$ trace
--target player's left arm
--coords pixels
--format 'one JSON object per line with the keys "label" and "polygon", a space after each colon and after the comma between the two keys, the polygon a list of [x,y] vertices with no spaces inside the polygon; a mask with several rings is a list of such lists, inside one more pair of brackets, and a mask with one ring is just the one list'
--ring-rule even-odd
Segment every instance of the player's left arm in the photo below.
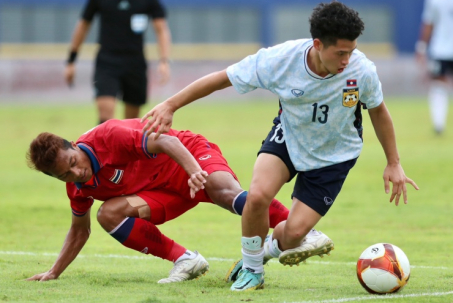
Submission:
{"label": "player's left arm", "polygon": [[189,176],[188,185],[189,183],[191,197],[194,198],[195,195],[199,190],[204,189],[204,184],[208,175],[207,171],[203,171],[197,161],[185,146],[181,142],[177,137],[165,135],[161,135],[156,139],[154,139],[155,133],[150,134],[150,140],[147,140],[147,151],[150,153],[164,153],[171,157],[176,162],[186,171]]}
{"label": "player's left arm", "polygon": [[390,201],[391,203],[395,198],[395,205],[398,205],[402,193],[404,202],[407,205],[407,192],[406,183],[410,183],[415,189],[419,189],[415,182],[406,176],[402,167],[397,149],[395,132],[391,116],[384,102],[383,102],[378,106],[369,110],[369,115],[378,139],[382,145],[387,161],[387,165],[384,171],[384,175],[383,175],[385,187],[385,192],[389,194],[390,188],[389,182],[393,183]]}
{"label": "player's left arm", "polygon": [[170,60],[171,38],[171,33],[165,18],[157,18],[152,20],[152,24],[156,37],[159,56],[158,72],[159,80],[160,84],[164,84],[169,81],[170,75]]}

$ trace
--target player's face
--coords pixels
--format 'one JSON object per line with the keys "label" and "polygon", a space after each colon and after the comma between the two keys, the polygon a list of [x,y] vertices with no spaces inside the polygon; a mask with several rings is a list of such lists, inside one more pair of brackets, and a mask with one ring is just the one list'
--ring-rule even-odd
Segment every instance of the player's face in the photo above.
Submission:
{"label": "player's face", "polygon": [[73,149],[70,148],[66,150],[60,149],[57,155],[55,168],[50,171],[51,175],[60,180],[66,182],[77,182],[84,183],[90,180],[93,174],[91,166],[91,162],[87,154],[80,149],[77,145],[72,142]]}
{"label": "player's face", "polygon": [[319,43],[320,43],[319,50],[319,57],[325,69],[331,74],[337,74],[343,72],[346,67],[348,66],[350,57],[351,57],[352,53],[357,46],[357,40],[352,41],[345,39],[338,39],[336,44],[325,47],[320,40]]}

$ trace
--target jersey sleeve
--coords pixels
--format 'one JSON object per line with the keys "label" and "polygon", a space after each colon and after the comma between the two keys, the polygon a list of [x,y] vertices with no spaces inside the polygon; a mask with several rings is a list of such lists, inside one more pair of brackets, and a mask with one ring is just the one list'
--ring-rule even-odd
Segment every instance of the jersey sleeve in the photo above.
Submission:
{"label": "jersey sleeve", "polygon": [[104,142],[105,148],[109,151],[112,161],[116,163],[126,163],[130,161],[149,159],[155,158],[157,156],[148,152],[147,145],[148,137],[144,135],[141,129],[132,128],[125,125],[116,124],[106,128],[102,138]]}
{"label": "jersey sleeve", "polygon": [[433,24],[436,19],[436,12],[432,0],[425,0],[424,7],[422,15],[422,19],[423,23],[428,24]]}
{"label": "jersey sleeve", "polygon": [[67,194],[70,200],[70,204],[72,211],[73,215],[80,217],[85,215],[89,210],[93,204],[95,200],[91,197],[84,197],[80,195],[76,187],[73,183],[68,183],[66,184]]}
{"label": "jersey sleeve", "polygon": [[167,14],[165,7],[157,0],[152,0],[150,15],[152,19],[162,18],[166,18]]}
{"label": "jersey sleeve", "polygon": [[97,12],[99,9],[98,5],[97,0],[88,0],[82,12],[81,18],[89,22],[91,22],[92,21],[94,16]]}
{"label": "jersey sleeve", "polygon": [[370,63],[370,67],[366,71],[364,78],[365,85],[364,86],[364,91],[360,98],[360,101],[365,104],[368,109],[374,108],[378,106],[382,103],[383,99],[383,95],[381,83],[377,74],[375,65],[372,63]]}
{"label": "jersey sleeve", "polygon": [[266,75],[268,74],[264,65],[263,62],[266,62],[266,49],[262,49],[255,54],[247,57],[237,63],[232,65],[228,67],[226,71],[229,79],[235,89],[238,93],[243,94],[254,90],[257,88],[261,88],[268,89],[267,84]]}

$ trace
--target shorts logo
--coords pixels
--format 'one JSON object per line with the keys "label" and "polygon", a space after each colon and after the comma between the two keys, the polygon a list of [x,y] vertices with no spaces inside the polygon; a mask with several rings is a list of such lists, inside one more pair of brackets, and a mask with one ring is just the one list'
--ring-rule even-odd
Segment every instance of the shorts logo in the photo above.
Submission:
{"label": "shorts logo", "polygon": [[146,254],[148,253],[148,247],[145,247],[144,249],[139,252]]}
{"label": "shorts logo", "polygon": [[199,158],[199,160],[206,160],[212,157],[210,156],[212,155],[207,154],[209,155],[205,155]]}
{"label": "shorts logo", "polygon": [[332,205],[334,201],[333,200],[332,198],[328,197],[324,197],[324,201],[327,206]]}
{"label": "shorts logo", "polygon": [[304,93],[305,92],[299,89],[292,89],[291,92],[294,96],[299,97],[303,95]]}
{"label": "shorts logo", "polygon": [[359,99],[359,88],[351,88],[349,89],[343,89],[343,106],[348,107],[352,107],[356,105],[358,103]]}

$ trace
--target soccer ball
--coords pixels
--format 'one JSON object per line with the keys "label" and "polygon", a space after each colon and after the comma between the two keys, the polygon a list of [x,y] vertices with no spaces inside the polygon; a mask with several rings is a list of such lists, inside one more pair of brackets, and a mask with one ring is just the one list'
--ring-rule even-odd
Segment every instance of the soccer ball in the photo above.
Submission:
{"label": "soccer ball", "polygon": [[386,243],[379,243],[371,246],[364,250],[357,263],[357,276],[360,283],[369,293],[376,294],[383,294],[397,292],[403,288],[408,282],[410,275],[410,266],[408,258],[401,249],[394,245]]}

